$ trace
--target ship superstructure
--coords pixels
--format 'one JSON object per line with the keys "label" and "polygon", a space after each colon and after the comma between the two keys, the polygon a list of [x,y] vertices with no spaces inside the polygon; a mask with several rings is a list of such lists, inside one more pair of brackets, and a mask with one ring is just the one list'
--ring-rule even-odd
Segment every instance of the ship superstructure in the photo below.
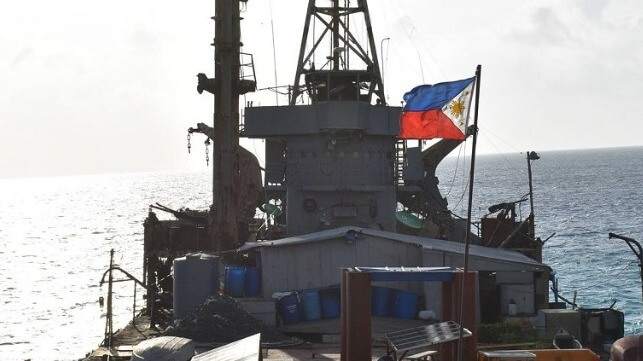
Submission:
{"label": "ship superstructure", "polygon": [[[445,199],[439,194],[435,170],[441,159],[462,142],[445,140],[423,153],[419,147],[408,147],[406,141],[397,139],[401,108],[387,105],[367,3],[363,0],[352,2],[310,0],[308,6],[294,83],[289,92],[289,106],[247,107],[242,136],[265,139],[265,200],[278,207],[276,224],[282,223],[285,228],[282,233],[268,232],[271,237],[296,235],[349,225],[396,232],[396,212],[402,207],[429,219],[424,234],[447,239],[454,235],[454,224],[448,212]],[[367,39],[363,44],[358,41],[349,24],[360,24]],[[310,31],[311,26],[317,28],[315,37]]]}

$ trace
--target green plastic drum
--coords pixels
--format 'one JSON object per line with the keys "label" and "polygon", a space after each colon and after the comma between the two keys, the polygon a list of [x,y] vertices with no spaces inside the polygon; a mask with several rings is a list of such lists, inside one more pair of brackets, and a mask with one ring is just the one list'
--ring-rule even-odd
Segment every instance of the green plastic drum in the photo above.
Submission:
{"label": "green plastic drum", "polygon": [[423,226],[423,220],[416,216],[406,211],[400,211],[396,212],[396,220],[408,227],[415,229],[421,229]]}
{"label": "green plastic drum", "polygon": [[269,203],[267,203],[262,206],[262,211],[268,214],[276,217],[281,215],[282,214],[282,210],[276,205]]}

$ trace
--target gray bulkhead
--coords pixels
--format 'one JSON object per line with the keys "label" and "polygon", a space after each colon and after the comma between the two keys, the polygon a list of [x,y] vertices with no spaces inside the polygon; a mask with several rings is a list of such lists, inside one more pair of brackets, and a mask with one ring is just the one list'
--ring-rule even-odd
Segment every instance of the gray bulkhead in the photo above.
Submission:
{"label": "gray bulkhead", "polygon": [[[327,101],[309,105],[258,107],[246,108],[243,136],[251,138],[266,138],[266,192],[286,204],[286,235],[293,235],[350,225],[390,231],[395,231],[395,215],[397,200],[394,172],[395,143],[399,128],[399,115],[402,108],[370,104],[362,101]],[[285,147],[278,150],[268,149],[271,140],[285,140]],[[282,193],[270,191],[281,188]]]}

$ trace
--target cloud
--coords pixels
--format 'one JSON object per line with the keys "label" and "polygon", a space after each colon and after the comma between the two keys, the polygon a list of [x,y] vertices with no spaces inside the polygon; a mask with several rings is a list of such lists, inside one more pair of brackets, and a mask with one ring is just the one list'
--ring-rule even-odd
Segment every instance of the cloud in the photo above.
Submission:
{"label": "cloud", "polygon": [[24,47],[14,56],[9,65],[9,67],[13,69],[14,68],[18,66],[22,63],[27,59],[29,58],[33,51],[34,50],[30,47]]}
{"label": "cloud", "polygon": [[578,2],[578,6],[588,18],[595,21],[599,21],[603,19],[604,12],[608,7],[610,0],[582,0]]}
{"label": "cloud", "polygon": [[129,39],[135,48],[139,49],[148,50],[152,50],[159,45],[159,41],[158,36],[148,31],[138,28],[132,33],[130,35]]}
{"label": "cloud", "polygon": [[531,14],[532,28],[523,30],[517,28],[510,37],[519,42],[527,42],[536,45],[563,45],[571,39],[571,32],[568,26],[561,20],[551,8],[538,8]]}

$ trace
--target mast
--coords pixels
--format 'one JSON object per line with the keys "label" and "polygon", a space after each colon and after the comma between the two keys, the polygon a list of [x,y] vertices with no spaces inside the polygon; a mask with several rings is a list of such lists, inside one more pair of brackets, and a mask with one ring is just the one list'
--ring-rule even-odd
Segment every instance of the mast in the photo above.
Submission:
{"label": "mast", "polygon": [[[331,6],[316,6],[316,0],[309,0],[295,78],[290,101],[290,105],[295,105],[298,99],[304,92],[308,93],[311,103],[332,100],[354,100],[371,102],[373,94],[377,97],[376,103],[385,105],[384,89],[366,0],[358,0],[356,6],[351,6],[347,0],[342,6],[339,0],[332,0]],[[360,14],[368,36],[368,42],[364,48],[353,34],[349,25]],[[316,58],[315,53],[325,39],[330,48],[329,56]],[[321,31],[318,35],[314,33],[309,44],[309,35],[311,20],[316,22]],[[360,60],[351,63],[351,54],[355,55]],[[315,60],[321,60],[316,65]]]}
{"label": "mast", "polygon": [[532,178],[532,174],[531,165],[532,161],[540,159],[540,156],[536,152],[532,151],[528,151],[527,154],[528,171],[529,185],[530,212],[529,219],[530,217],[530,224],[529,235],[533,238],[535,235],[534,212],[533,193]]}
{"label": "mast", "polygon": [[239,146],[239,68],[240,46],[240,25],[239,0],[215,0],[215,37],[214,41],[215,51],[215,79],[213,153],[213,225],[210,229],[210,236],[212,248],[217,251],[227,250],[235,247],[239,233],[238,220],[240,215],[236,200],[239,195],[239,164],[236,150]]}
{"label": "mast", "polygon": [[[472,219],[472,210],[473,192],[475,169],[478,123],[479,99],[482,65],[478,65],[476,70],[475,85],[475,104],[474,117],[471,160],[469,180],[469,192],[467,218],[467,224],[465,237],[464,260],[464,265],[463,270],[465,277],[469,269],[469,259],[470,239]],[[466,282],[463,280],[461,287],[461,293],[459,319],[460,328],[459,332],[458,349],[457,357],[458,361],[462,361],[463,357],[464,349],[462,340],[463,336],[464,304],[464,300],[466,299],[465,288]]]}

